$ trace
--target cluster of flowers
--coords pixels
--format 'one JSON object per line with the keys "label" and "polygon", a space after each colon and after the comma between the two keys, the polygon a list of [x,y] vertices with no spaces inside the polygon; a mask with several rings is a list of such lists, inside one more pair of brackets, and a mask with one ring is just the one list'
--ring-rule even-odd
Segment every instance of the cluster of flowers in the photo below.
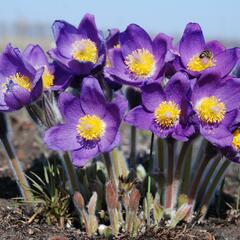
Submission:
{"label": "cluster of flowers", "polygon": [[[39,99],[44,92],[55,91],[58,97],[58,105],[65,123],[56,125],[45,132],[44,140],[50,149],[56,150],[71,151],[73,162],[75,166],[82,166],[89,160],[104,152],[109,152],[119,144],[120,138],[119,127],[122,121],[138,128],[150,131],[160,138],[175,139],[181,141],[186,141],[200,134],[231,160],[238,162],[240,149],[239,109],[240,105],[240,82],[237,69],[233,75],[240,53],[238,48],[227,49],[217,41],[206,42],[199,24],[189,23],[186,27],[182,37],[177,44],[173,46],[173,38],[161,33],[153,39],[138,25],[130,24],[123,33],[116,29],[110,30],[108,38],[104,39],[103,34],[97,29],[93,15],[86,14],[77,28],[64,21],[55,21],[52,27],[56,47],[48,51],[49,56],[54,61],[50,63],[40,45],[30,45],[21,53],[18,49],[8,45],[0,56],[0,111],[14,111]],[[127,103],[121,89],[125,85],[141,93],[141,103],[126,113]],[[65,91],[68,87],[81,88],[80,95],[76,96]],[[114,92],[115,98],[110,102],[106,98],[106,89]]]}

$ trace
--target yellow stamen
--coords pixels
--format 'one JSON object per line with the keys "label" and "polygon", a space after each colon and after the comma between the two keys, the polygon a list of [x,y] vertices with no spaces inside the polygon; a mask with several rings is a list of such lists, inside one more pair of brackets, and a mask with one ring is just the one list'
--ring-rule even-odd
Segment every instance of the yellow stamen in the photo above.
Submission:
{"label": "yellow stamen", "polygon": [[219,99],[214,96],[210,96],[212,97],[207,97],[203,98],[197,103],[196,108],[196,109],[198,116],[203,122],[211,124],[218,123],[219,123],[223,120],[225,116],[226,110],[225,104]]}
{"label": "yellow stamen", "polygon": [[19,73],[14,74],[16,75],[10,76],[9,76],[6,83],[2,84],[2,86],[5,90],[7,89],[10,82],[11,81],[21,87],[25,89],[30,92],[32,89],[32,84],[27,76],[23,75]]}
{"label": "yellow stamen", "polygon": [[102,119],[95,115],[90,115],[88,114],[83,117],[80,118],[77,127],[77,131],[81,137],[85,140],[89,141],[98,140],[102,138],[105,132],[105,127],[106,127],[105,123]]}
{"label": "yellow stamen", "polygon": [[208,57],[201,57],[201,53],[200,55],[196,54],[198,55],[193,56],[190,60],[187,66],[187,69],[193,71],[197,72],[202,71],[208,68],[215,66],[215,62],[212,56]]}
{"label": "yellow stamen", "polygon": [[233,137],[232,146],[238,151],[240,151],[240,129],[238,129],[233,132]]}
{"label": "yellow stamen", "polygon": [[140,77],[144,77],[148,76],[152,74],[155,66],[155,62],[154,57],[147,49],[137,49],[127,56],[125,60],[125,63],[130,71],[136,75]]}
{"label": "yellow stamen", "polygon": [[72,54],[73,58],[79,61],[89,62],[96,63],[98,58],[98,51],[95,43],[89,39],[83,39],[79,41],[75,41],[72,45]]}
{"label": "yellow stamen", "polygon": [[159,125],[164,128],[166,128],[174,126],[179,119],[179,118],[181,111],[178,105],[172,101],[163,101],[163,102],[159,104],[159,106],[155,109],[154,114],[155,122]]}
{"label": "yellow stamen", "polygon": [[54,75],[50,73],[46,67],[45,66],[44,71],[42,77],[43,83],[43,87],[44,89],[48,89],[53,86],[54,76]]}

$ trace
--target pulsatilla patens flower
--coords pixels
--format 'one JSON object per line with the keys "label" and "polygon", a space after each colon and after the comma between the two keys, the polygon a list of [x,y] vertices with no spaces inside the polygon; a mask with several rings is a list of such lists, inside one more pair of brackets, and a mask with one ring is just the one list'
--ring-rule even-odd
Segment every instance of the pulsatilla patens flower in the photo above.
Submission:
{"label": "pulsatilla patens flower", "polygon": [[179,44],[180,64],[180,69],[182,68],[186,70],[190,75],[194,76],[198,76],[204,73],[217,72],[221,78],[229,74],[235,65],[238,59],[237,52],[237,48],[227,49],[221,44],[217,41],[211,41],[206,43],[200,26],[195,23],[189,23],[186,27],[182,37]]}
{"label": "pulsatilla patens flower", "polygon": [[72,75],[68,72],[55,63],[49,63],[46,55],[42,48],[38,45],[29,44],[23,52],[23,55],[28,61],[36,70],[40,68],[44,68],[44,73],[43,71],[42,79],[43,89],[46,90],[62,90],[66,88],[68,86],[71,79]]}
{"label": "pulsatilla patens flower", "polygon": [[177,73],[172,77],[164,88],[158,82],[146,83],[142,88],[142,105],[135,108],[128,113],[125,120],[128,124],[133,125],[141,129],[149,130],[161,138],[172,137],[178,140],[182,141],[186,141],[194,132],[194,128],[191,124],[190,119],[191,119],[192,111],[191,106],[188,101],[187,96],[190,89],[190,83],[188,78],[185,74],[181,73]]}
{"label": "pulsatilla patens flower", "polygon": [[192,102],[193,108],[196,114],[194,121],[198,124],[200,132],[205,138],[213,144],[220,147],[228,146],[232,146],[232,135],[230,130],[234,123],[236,124],[239,109],[240,87],[240,83],[238,79],[229,78],[225,79],[219,79],[217,75],[206,75],[198,80],[193,88],[192,97]]}
{"label": "pulsatilla patens flower", "polygon": [[97,80],[92,77],[88,77],[83,80],[80,98],[71,95],[67,93],[60,94],[59,103],[60,110],[64,118],[65,123],[56,126],[48,130],[45,135],[44,140],[50,149],[56,150],[71,151],[72,153],[73,163],[78,166],[83,166],[87,161],[101,153],[110,151],[118,145],[120,138],[118,130],[127,104],[125,100],[121,97],[117,97],[112,103],[107,103],[104,97],[103,93]]}
{"label": "pulsatilla patens flower", "polygon": [[125,31],[119,34],[119,45],[116,47],[108,51],[108,54],[110,65],[105,67],[105,73],[111,75],[114,81],[118,83],[136,86],[141,86],[145,81],[150,79],[154,80],[158,78],[162,75],[162,71],[165,65],[165,58],[167,53],[167,49],[168,43],[165,37],[161,33],[152,41],[150,37],[142,28],[134,24],[130,24]]}
{"label": "pulsatilla patens flower", "polygon": [[52,27],[55,40],[56,44],[56,48],[49,51],[50,56],[56,61],[65,67],[73,73],[79,75],[86,75],[90,73],[94,69],[104,63],[105,57],[105,51],[104,44],[96,27],[94,16],[87,13],[82,20],[78,28],[76,28],[70,24],[64,21],[55,21]]}
{"label": "pulsatilla patens flower", "polygon": [[9,44],[0,56],[0,111],[13,111],[19,109],[24,106],[29,104],[39,98],[42,92],[42,82],[41,77],[44,69],[35,70],[22,56],[20,52],[17,48],[14,48]]}
{"label": "pulsatilla patens flower", "polygon": [[231,142],[230,143],[232,144],[228,145],[226,143],[226,146],[225,146],[221,149],[224,155],[230,160],[235,162],[240,163],[240,128],[238,123],[238,126],[233,126],[231,130],[231,139],[230,137]]}

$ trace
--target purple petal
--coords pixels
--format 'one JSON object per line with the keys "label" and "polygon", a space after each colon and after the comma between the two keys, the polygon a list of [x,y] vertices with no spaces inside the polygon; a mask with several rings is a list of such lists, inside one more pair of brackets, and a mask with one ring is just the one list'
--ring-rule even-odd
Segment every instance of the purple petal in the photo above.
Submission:
{"label": "purple petal", "polygon": [[73,42],[74,42],[81,39],[82,37],[77,28],[76,28],[72,25],[64,21],[58,21],[60,20],[53,22],[52,28],[54,36],[56,42],[57,48],[62,55],[68,58],[71,58],[72,46]]}
{"label": "purple petal", "polygon": [[160,33],[154,38],[153,43],[153,50],[155,58],[159,61],[159,59],[165,59],[168,49],[169,49],[173,46],[172,45],[173,38],[169,36],[164,34],[165,33]]}
{"label": "purple petal", "polygon": [[29,44],[25,49],[23,52],[23,57],[25,57],[30,63],[32,65],[36,68],[42,67],[43,66],[47,66],[49,65],[47,57],[45,53],[42,48],[38,45]]}
{"label": "purple petal", "polygon": [[128,102],[123,95],[119,94],[112,100],[112,103],[116,104],[118,107],[120,111],[120,116],[123,116],[128,106]]}
{"label": "purple petal", "polygon": [[150,111],[150,112],[154,112],[156,108],[160,103],[166,99],[165,93],[164,92],[159,82],[153,82],[151,83],[147,83],[141,88],[142,90],[142,103],[146,109]]}
{"label": "purple petal", "polygon": [[38,99],[41,95],[43,90],[42,82],[42,78],[43,68],[39,69],[36,73],[35,78],[34,78],[32,83],[33,87],[31,93],[31,99],[34,101]]}
{"label": "purple petal", "polygon": [[78,167],[80,167],[84,166],[87,162],[88,161],[97,156],[99,153],[98,145],[96,144],[94,147],[90,148],[82,148],[78,150],[74,151],[71,152],[73,164],[74,165]]}
{"label": "purple petal", "polygon": [[200,26],[196,23],[188,23],[185,29],[179,45],[179,50],[182,62],[185,66],[186,68],[187,66],[189,61],[194,55],[199,54],[203,51],[205,46],[205,42],[203,34]]}
{"label": "purple petal", "polygon": [[215,57],[215,62],[216,66],[205,70],[204,73],[215,72],[219,74],[220,76],[220,78],[222,78],[229,74],[236,64],[238,59],[237,50],[237,48],[231,48],[233,49],[228,49],[222,52]]}
{"label": "purple petal", "polygon": [[206,50],[210,50],[213,54],[213,56],[215,56],[225,50],[225,49],[224,45],[219,42],[215,40],[211,41],[210,41],[206,43]]}
{"label": "purple petal", "polygon": [[86,36],[86,38],[88,38],[94,42],[98,44],[96,45],[99,46],[100,42],[98,35],[98,31],[96,25],[94,16],[90,14],[85,14],[85,15],[81,21],[79,25],[78,29],[81,34]]}
{"label": "purple petal", "polygon": [[151,113],[145,110],[142,106],[139,106],[129,111],[124,120],[127,124],[135,126],[140,129],[147,130],[149,130],[151,125],[153,121],[153,113]]}
{"label": "purple petal", "polygon": [[58,151],[59,150],[65,151],[78,149],[80,146],[79,142],[77,140],[77,136],[76,125],[74,124],[60,124],[47,130],[44,136],[44,140],[45,144],[47,144],[50,149]]}
{"label": "purple petal", "polygon": [[106,125],[105,133],[101,140],[100,140],[98,144],[101,152],[105,152],[109,150],[109,148],[113,143],[114,142],[117,135],[118,129],[121,122],[120,114],[120,110],[118,106],[117,105],[112,103],[108,105],[106,111],[107,109],[106,114],[103,119]]}
{"label": "purple petal", "polygon": [[80,97],[81,104],[83,111],[87,114],[95,114],[99,116],[99,117],[103,117],[105,115],[106,109],[106,102],[101,88],[99,84],[98,80],[92,77],[87,77],[83,79],[81,92]]}
{"label": "purple petal", "polygon": [[71,123],[77,123],[80,117],[83,117],[85,114],[82,109],[80,99],[68,93],[64,92],[60,94],[58,101],[59,108],[61,113],[63,116],[65,121]]}
{"label": "purple petal", "polygon": [[120,41],[120,44],[124,58],[133,51],[137,49],[146,49],[152,52],[152,41],[149,35],[145,31],[144,29],[143,29],[139,26],[135,24],[130,24],[124,32],[120,33],[119,37]]}
{"label": "purple petal", "polygon": [[106,45],[108,50],[112,48],[114,48],[115,45],[119,44],[119,33],[120,33],[119,29],[110,29],[109,32],[109,34],[106,40]]}
{"label": "purple petal", "polygon": [[187,94],[190,89],[190,81],[188,77],[185,73],[179,72],[178,72],[170,79],[166,86],[165,91],[167,96],[165,97],[169,100],[171,100],[180,105],[181,105],[182,99],[185,99],[187,96]]}
{"label": "purple petal", "polygon": [[222,125],[218,127],[210,127],[208,126],[200,127],[200,131],[203,136],[212,144],[215,146],[219,147],[223,147],[231,145],[232,141],[232,135],[230,131],[223,126]]}
{"label": "purple petal", "polygon": [[56,63],[50,66],[52,66],[54,70],[54,84],[51,88],[51,90],[59,91],[60,90],[65,90],[69,85],[72,79],[72,74],[64,69]]}

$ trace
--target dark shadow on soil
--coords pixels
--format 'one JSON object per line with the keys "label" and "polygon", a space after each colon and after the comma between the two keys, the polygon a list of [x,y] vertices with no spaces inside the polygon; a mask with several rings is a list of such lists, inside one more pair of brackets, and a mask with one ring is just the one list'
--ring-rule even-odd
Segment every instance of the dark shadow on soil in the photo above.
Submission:
{"label": "dark shadow on soil", "polygon": [[9,199],[17,197],[20,195],[18,187],[16,181],[12,179],[9,177],[1,177],[0,180],[0,198]]}

